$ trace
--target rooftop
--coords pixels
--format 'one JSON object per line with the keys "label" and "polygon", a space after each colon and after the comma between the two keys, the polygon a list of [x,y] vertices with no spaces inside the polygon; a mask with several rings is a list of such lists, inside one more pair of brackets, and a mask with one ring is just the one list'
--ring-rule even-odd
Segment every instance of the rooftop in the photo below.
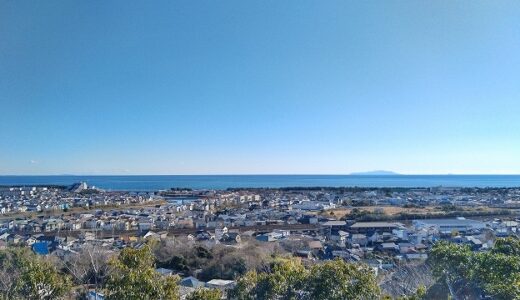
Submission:
{"label": "rooftop", "polygon": [[357,222],[350,227],[352,228],[381,228],[394,227],[398,227],[397,224],[393,223],[385,222]]}

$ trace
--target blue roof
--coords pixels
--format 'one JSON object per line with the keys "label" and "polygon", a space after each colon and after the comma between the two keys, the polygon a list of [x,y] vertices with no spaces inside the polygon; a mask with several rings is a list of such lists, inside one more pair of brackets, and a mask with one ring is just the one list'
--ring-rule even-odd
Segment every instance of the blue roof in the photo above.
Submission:
{"label": "blue roof", "polygon": [[48,255],[49,253],[49,248],[47,243],[45,242],[37,242],[39,243],[35,243],[32,245],[32,249],[36,254],[41,255]]}

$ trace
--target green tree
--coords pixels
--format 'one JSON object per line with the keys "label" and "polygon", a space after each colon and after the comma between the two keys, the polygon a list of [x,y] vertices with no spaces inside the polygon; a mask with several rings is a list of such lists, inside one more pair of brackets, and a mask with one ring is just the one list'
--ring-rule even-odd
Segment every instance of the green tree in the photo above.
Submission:
{"label": "green tree", "polygon": [[189,294],[186,298],[186,300],[218,300],[222,299],[222,295],[223,296],[221,291],[217,289],[208,289],[200,288]]}
{"label": "green tree", "polygon": [[9,249],[0,252],[0,264],[2,271],[6,273],[7,278],[2,278],[2,285],[1,296],[5,299],[32,299],[36,300],[53,299],[59,299],[65,295],[71,288],[71,282],[70,277],[59,272],[54,264],[50,261],[35,255],[27,249]]}
{"label": "green tree", "polygon": [[265,272],[259,273],[255,271],[251,271],[239,279],[235,288],[229,294],[231,299],[249,300],[250,299],[285,299],[289,300],[296,299],[302,299],[303,290],[305,280],[309,274],[299,259],[279,259],[272,263],[271,272]]}
{"label": "green tree", "polygon": [[491,251],[493,252],[479,253],[475,254],[473,260],[471,278],[476,284],[482,288],[495,299],[520,299],[520,255],[509,255],[499,252],[498,253]]}
{"label": "green tree", "polygon": [[267,299],[301,300],[314,299],[320,300],[353,299],[376,299],[381,295],[373,274],[367,266],[348,264],[341,260],[334,260],[306,268],[299,259],[278,259],[272,266],[269,272],[259,273],[255,271],[249,272],[238,280],[237,285],[228,295],[230,299],[248,300],[257,299]]}
{"label": "green tree", "polygon": [[360,299],[377,299],[380,295],[380,291],[371,269],[365,265],[345,263],[343,260],[338,259],[333,261],[329,261],[322,264],[318,264],[313,266],[306,281],[306,288],[309,292],[310,299],[325,300]]}
{"label": "green tree", "polygon": [[443,282],[447,285],[450,296],[455,296],[459,291],[460,287],[464,288],[470,286],[469,278],[471,269],[472,253],[469,247],[465,245],[460,245],[442,241],[434,245],[429,254],[428,261],[432,267],[433,275]]}
{"label": "green tree", "polygon": [[501,238],[496,240],[494,245],[491,251],[491,253],[496,254],[501,254],[515,256],[520,256],[520,239],[511,237],[507,237],[509,238]]}
{"label": "green tree", "polygon": [[257,299],[255,293],[256,295],[256,288],[259,282],[259,274],[255,271],[250,271],[243,276],[238,279],[236,287],[228,292],[228,298],[235,300],[252,300]]}
{"label": "green tree", "polygon": [[487,252],[481,252],[475,253],[470,251],[468,247],[444,242],[438,243],[434,246],[430,254],[429,260],[436,276],[440,279],[445,279],[451,294],[456,293],[453,289],[453,283],[462,283],[461,286],[469,286],[472,290],[479,289],[483,290],[486,294],[494,299],[520,299],[520,240],[513,238],[507,238],[505,239],[497,239],[493,248]]}
{"label": "green tree", "polygon": [[162,276],[154,270],[154,258],[148,244],[140,249],[125,248],[120,253],[118,257],[110,262],[115,269],[110,275],[106,285],[106,300],[116,299],[135,300],[141,299],[174,300],[179,299],[178,286],[179,277],[175,276]]}
{"label": "green tree", "polygon": [[436,277],[447,279],[451,285],[451,283],[458,278],[464,278],[468,275],[472,253],[469,247],[464,245],[459,245],[442,241],[434,245],[429,255],[429,262]]}
{"label": "green tree", "polygon": [[257,292],[259,299],[272,299],[276,298],[287,299],[299,299],[304,292],[302,290],[304,287],[308,272],[299,259],[284,259],[275,262],[270,273],[261,273]]}

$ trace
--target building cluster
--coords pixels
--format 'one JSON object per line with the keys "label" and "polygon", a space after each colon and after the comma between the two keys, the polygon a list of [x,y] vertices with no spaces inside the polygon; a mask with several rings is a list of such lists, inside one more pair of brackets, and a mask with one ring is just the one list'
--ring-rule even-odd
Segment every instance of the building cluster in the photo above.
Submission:
{"label": "building cluster", "polygon": [[[520,202],[520,189],[466,189],[444,188],[416,189],[247,189],[216,191],[177,190],[154,192],[109,192],[88,188],[84,183],[66,189],[61,187],[6,187],[0,189],[0,208],[3,215],[0,219],[0,249],[12,245],[30,247],[36,254],[64,256],[77,254],[83,247],[94,245],[116,252],[125,247],[140,247],[147,239],[174,240],[180,237],[209,246],[220,244],[231,247],[240,247],[245,241],[259,243],[278,243],[296,256],[310,260],[325,260],[339,257],[348,261],[367,263],[377,273],[392,269],[400,262],[425,260],[432,245],[439,240],[468,244],[474,251],[485,251],[492,246],[495,237],[520,236],[518,213],[499,219],[493,217],[476,219],[459,217],[388,221],[382,222],[361,222],[347,217],[338,220],[327,210],[366,206],[449,205],[464,206],[507,207],[513,210]],[[200,286],[224,288],[232,286],[234,282],[220,279],[205,284],[190,276],[180,283],[187,289]],[[172,270],[158,269],[164,275],[172,274]]]}
{"label": "building cluster", "polygon": [[155,193],[145,192],[105,192],[94,187],[88,187],[86,183],[79,183],[69,187],[46,187],[42,186],[24,187],[0,187],[0,215],[6,215],[20,213],[33,213],[66,211],[72,208],[81,208],[88,209],[103,206],[120,206],[126,204],[140,204],[155,200]]}

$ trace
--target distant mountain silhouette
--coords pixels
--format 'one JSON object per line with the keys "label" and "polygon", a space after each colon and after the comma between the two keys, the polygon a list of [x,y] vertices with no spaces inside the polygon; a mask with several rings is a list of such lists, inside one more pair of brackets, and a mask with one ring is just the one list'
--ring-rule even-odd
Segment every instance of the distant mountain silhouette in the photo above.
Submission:
{"label": "distant mountain silhouette", "polygon": [[380,170],[376,170],[374,171],[360,172],[356,172],[349,174],[352,175],[401,175],[401,174],[391,171]]}

